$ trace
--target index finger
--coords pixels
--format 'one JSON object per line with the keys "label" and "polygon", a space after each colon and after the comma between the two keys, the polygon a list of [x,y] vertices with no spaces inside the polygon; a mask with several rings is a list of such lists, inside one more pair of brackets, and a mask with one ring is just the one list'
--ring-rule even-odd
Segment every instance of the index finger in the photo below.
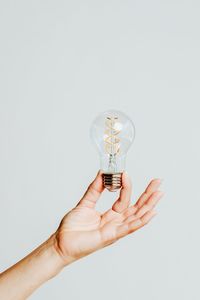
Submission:
{"label": "index finger", "polygon": [[112,208],[114,211],[120,213],[124,211],[129,206],[131,198],[132,186],[131,181],[127,173],[125,171],[122,175],[122,186],[119,197],[113,205]]}

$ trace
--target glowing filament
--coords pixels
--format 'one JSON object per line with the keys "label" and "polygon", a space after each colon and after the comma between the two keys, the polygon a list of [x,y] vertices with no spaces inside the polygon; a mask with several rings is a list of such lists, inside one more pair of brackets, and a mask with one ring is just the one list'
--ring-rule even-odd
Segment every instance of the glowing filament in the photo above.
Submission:
{"label": "glowing filament", "polygon": [[114,156],[118,154],[120,150],[120,141],[119,134],[121,130],[121,125],[118,121],[118,117],[107,117],[106,121],[105,122],[105,140],[104,138],[105,144],[105,150],[110,156]]}

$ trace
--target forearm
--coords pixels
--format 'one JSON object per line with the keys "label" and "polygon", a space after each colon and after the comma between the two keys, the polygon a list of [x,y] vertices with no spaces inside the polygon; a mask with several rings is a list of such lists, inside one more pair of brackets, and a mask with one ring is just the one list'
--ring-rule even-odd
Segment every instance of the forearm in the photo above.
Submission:
{"label": "forearm", "polygon": [[23,259],[7,270],[0,274],[0,299],[7,300],[24,300],[30,295],[41,285],[45,282],[53,277],[61,271],[64,266],[63,261],[56,250],[55,245],[56,242],[54,234],[49,239]]}

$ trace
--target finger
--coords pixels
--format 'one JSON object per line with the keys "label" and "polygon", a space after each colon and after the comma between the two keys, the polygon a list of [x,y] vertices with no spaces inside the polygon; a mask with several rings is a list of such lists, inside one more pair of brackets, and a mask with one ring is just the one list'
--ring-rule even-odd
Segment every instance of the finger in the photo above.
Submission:
{"label": "finger", "polygon": [[94,180],[89,186],[87,190],[82,198],[77,205],[78,206],[85,206],[90,208],[94,208],[96,203],[98,200],[100,196],[104,189],[102,176],[102,172],[100,170],[97,174],[96,178]]}
{"label": "finger", "polygon": [[135,206],[137,206],[139,208],[146,202],[151,195],[153,193],[158,189],[162,182],[162,180],[160,179],[155,179],[150,182],[150,183],[147,187],[145,191],[140,197],[136,203]]}
{"label": "finger", "polygon": [[132,217],[132,220],[134,215],[135,219],[139,218],[145,213],[150,210],[152,210],[162,197],[163,197],[164,193],[160,191],[156,191],[151,195],[143,205],[143,206],[138,209],[136,205],[130,207],[125,211],[123,215],[124,219],[124,222],[128,220],[128,221],[131,220]]}
{"label": "finger", "polygon": [[152,210],[159,201],[162,198],[163,194],[161,191],[157,191],[153,193],[149,198],[143,205],[141,208],[139,208],[135,215],[135,216],[139,218],[143,216],[146,212]]}
{"label": "finger", "polygon": [[120,213],[122,212],[129,206],[131,197],[132,186],[131,181],[127,173],[125,171],[122,175],[122,186],[119,197],[115,203],[113,204],[112,209],[116,212]]}
{"label": "finger", "polygon": [[114,220],[121,221],[122,223],[124,219],[122,215],[123,214],[120,214],[116,212],[111,209],[108,210],[104,213],[101,215],[101,227],[105,225],[105,224]]}
{"label": "finger", "polygon": [[139,209],[134,205],[133,205],[129,207],[123,212],[124,221],[127,217],[134,215],[137,211]]}
{"label": "finger", "polygon": [[145,213],[142,218],[135,220],[132,221],[128,223],[125,223],[123,224],[118,227],[116,235],[118,239],[123,237],[139,229],[148,223],[156,214],[156,212],[151,210]]}
{"label": "finger", "polygon": [[[144,203],[142,207],[138,210],[137,211],[133,210],[135,212],[131,214],[130,214],[125,218],[124,218],[123,222],[129,223],[129,222],[140,218],[147,212],[153,209],[159,201],[162,198],[163,194],[161,191],[158,191],[154,192],[146,202],[147,203]],[[134,206],[133,208],[135,208]],[[131,207],[130,208],[131,210]]]}
{"label": "finger", "polygon": [[136,213],[148,200],[154,192],[156,192],[158,188],[162,182],[160,179],[153,179],[148,186],[145,191],[140,197],[136,203],[125,210],[123,214],[124,215],[124,219]]}

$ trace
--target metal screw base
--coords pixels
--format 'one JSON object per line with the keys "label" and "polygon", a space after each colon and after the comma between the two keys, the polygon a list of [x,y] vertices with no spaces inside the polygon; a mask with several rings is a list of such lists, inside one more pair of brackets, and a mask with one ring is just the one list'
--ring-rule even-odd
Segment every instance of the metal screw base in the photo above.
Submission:
{"label": "metal screw base", "polygon": [[122,173],[103,173],[103,183],[105,188],[110,191],[113,192],[121,188],[122,184]]}

